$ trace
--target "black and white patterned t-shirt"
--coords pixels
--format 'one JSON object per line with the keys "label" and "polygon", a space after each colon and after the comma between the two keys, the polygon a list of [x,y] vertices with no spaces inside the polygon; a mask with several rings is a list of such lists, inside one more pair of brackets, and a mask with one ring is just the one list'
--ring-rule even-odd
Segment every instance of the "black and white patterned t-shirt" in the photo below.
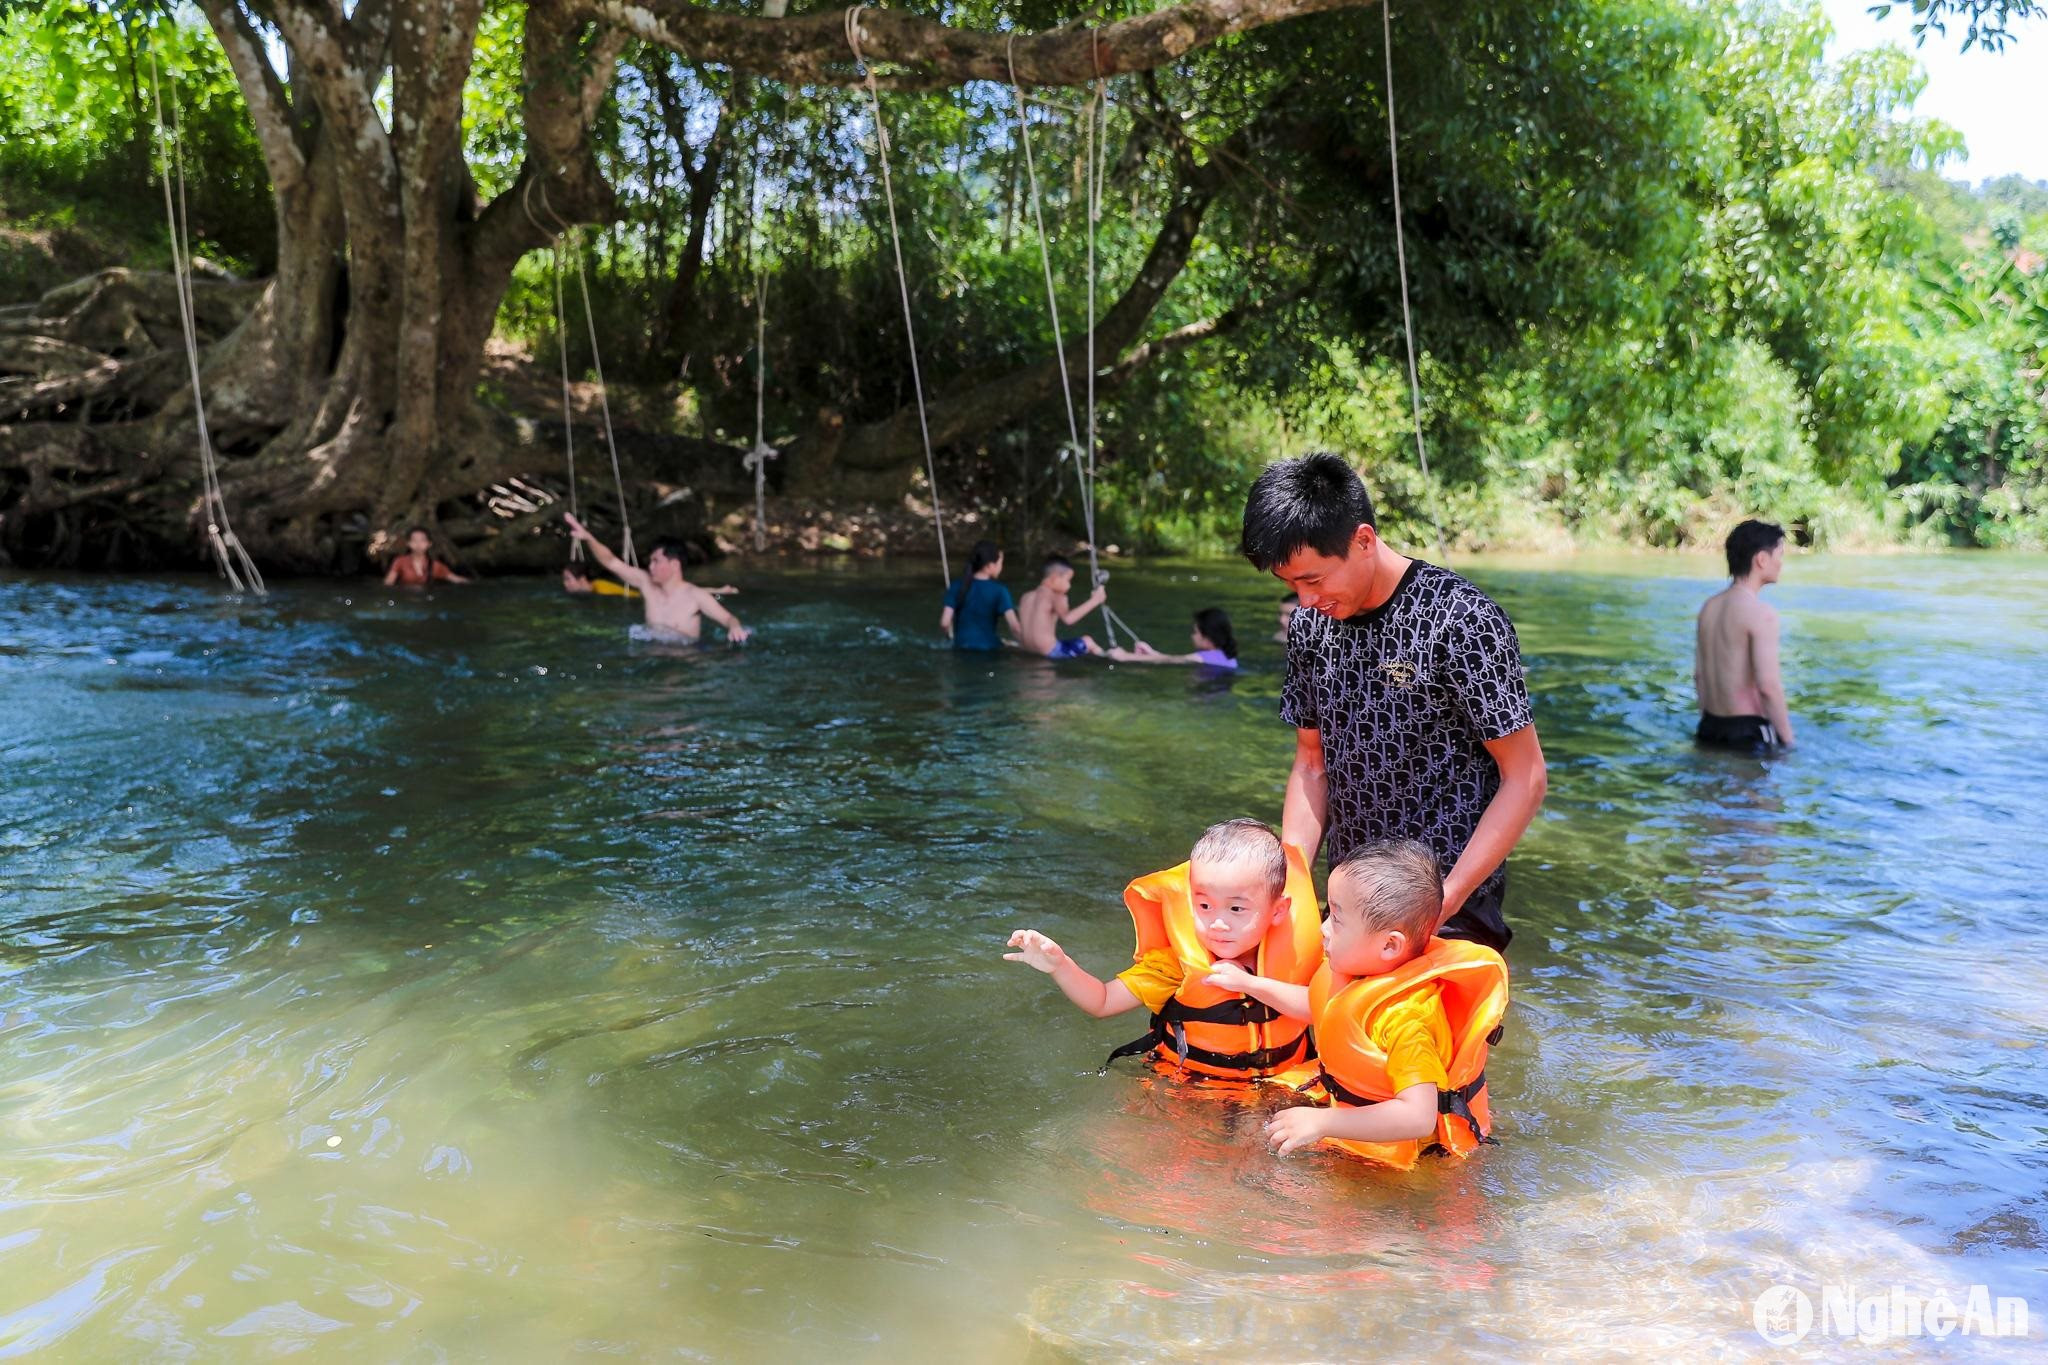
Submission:
{"label": "black and white patterned t-shirt", "polygon": [[[1499,769],[1482,744],[1533,724],[1517,638],[1506,612],[1469,581],[1440,567],[1413,560],[1392,596],[1378,608],[1340,621],[1311,610],[1296,611],[1290,624],[1281,714],[1290,725],[1320,731],[1328,791],[1325,850],[1333,867],[1355,847],[1374,839],[1413,838],[1431,847],[1448,874],[1500,785]],[[1510,935],[1500,912],[1506,865],[1494,870],[1445,926],[1446,932],[1504,948]]]}

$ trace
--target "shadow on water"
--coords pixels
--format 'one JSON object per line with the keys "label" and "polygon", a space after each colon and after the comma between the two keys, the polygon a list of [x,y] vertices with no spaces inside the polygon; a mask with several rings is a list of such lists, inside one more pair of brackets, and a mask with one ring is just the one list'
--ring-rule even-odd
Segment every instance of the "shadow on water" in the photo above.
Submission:
{"label": "shadow on water", "polygon": [[1503,1146],[1401,1177],[1316,1153],[1276,1162],[1258,1140],[1274,1098],[1204,1091],[1098,1060],[1134,1023],[1085,1021],[997,946],[1012,927],[1040,926],[1102,972],[1129,951],[1121,883],[1174,860],[1210,818],[1276,811],[1287,760],[1269,582],[1229,564],[1165,564],[1117,573],[1119,611],[1176,648],[1193,607],[1225,604],[1249,641],[1243,674],[956,656],[932,643],[933,584],[897,571],[756,574],[736,603],[758,645],[677,652],[628,643],[631,608],[511,584],[399,597],[367,584],[301,584],[243,603],[201,580],[0,582],[0,890],[0,1353],[202,1356],[293,1350],[552,1359],[579,1352],[1174,1359],[1203,1353],[1610,1352],[1696,1346],[1763,1355],[1750,1304],[1772,1282],[2026,1291],[2041,1284],[2048,954],[2023,892],[2048,881],[2038,781],[2048,759],[2048,560],[1994,557],[1795,561],[1778,597],[1804,744],[1769,763],[1696,754],[1688,744],[1690,613],[1708,586],[1676,560],[1487,561],[1470,569],[1519,622],[1553,787],[1511,879],[1517,1006],[1492,1071]]}

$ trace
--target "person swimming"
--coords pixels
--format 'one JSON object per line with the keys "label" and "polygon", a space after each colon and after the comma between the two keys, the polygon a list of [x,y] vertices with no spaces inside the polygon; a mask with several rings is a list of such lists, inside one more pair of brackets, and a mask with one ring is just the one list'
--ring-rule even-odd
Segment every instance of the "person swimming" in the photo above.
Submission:
{"label": "person swimming", "polygon": [[1278,612],[1278,629],[1274,637],[1275,642],[1283,643],[1287,642],[1289,629],[1295,614],[1299,609],[1299,594],[1289,591],[1280,601]]}
{"label": "person swimming", "polygon": [[637,598],[641,595],[638,591],[609,578],[595,578],[582,563],[573,560],[563,566],[561,580],[565,593],[572,596],[604,596]]}
{"label": "person swimming", "polygon": [[687,551],[681,540],[665,537],[654,542],[645,569],[628,564],[599,541],[572,513],[563,518],[573,537],[589,545],[600,565],[642,594],[645,617],[644,626],[634,628],[634,638],[664,643],[697,644],[705,616],[726,629],[729,642],[738,645],[751,637],[749,630],[719,604],[713,592],[685,581],[683,567]]}
{"label": "person swimming", "polygon": [[967,574],[949,585],[943,603],[939,627],[952,640],[956,650],[993,651],[1002,648],[997,625],[1006,623],[1014,636],[1022,637],[1023,631],[1009,590],[998,581],[1003,569],[1003,551],[992,541],[983,539],[973,547]]}
{"label": "person swimming", "polygon": [[1056,634],[1059,624],[1072,625],[1106,601],[1106,588],[1098,585],[1090,596],[1077,606],[1068,606],[1075,568],[1066,557],[1054,553],[1043,560],[1041,584],[1025,594],[1017,606],[1020,623],[1019,640],[1025,649],[1052,659],[1078,658],[1105,652],[1092,636],[1084,635],[1063,640]]}
{"label": "person swimming", "polygon": [[[572,559],[562,569],[562,585],[566,594],[573,596],[592,596],[640,598],[640,592],[613,579],[593,576],[585,565]],[[732,584],[702,589],[714,597],[734,596],[739,591]]]}
{"label": "person swimming", "polygon": [[1227,613],[1220,608],[1203,608],[1195,614],[1191,631],[1192,652],[1185,654],[1167,654],[1159,651],[1143,641],[1137,641],[1132,649],[1114,649],[1107,651],[1110,658],[1120,662],[1191,665],[1223,670],[1238,669],[1238,649],[1233,627]]}
{"label": "person swimming", "polygon": [[384,586],[402,586],[423,587],[435,582],[466,584],[472,580],[456,573],[445,561],[432,555],[432,536],[425,527],[414,526],[407,533],[407,549],[391,561],[383,580]]}

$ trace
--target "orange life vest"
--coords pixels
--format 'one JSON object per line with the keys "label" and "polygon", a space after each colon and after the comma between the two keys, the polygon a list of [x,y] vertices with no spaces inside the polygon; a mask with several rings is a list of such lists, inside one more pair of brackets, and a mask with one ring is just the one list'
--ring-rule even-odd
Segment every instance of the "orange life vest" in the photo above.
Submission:
{"label": "orange life vest", "polygon": [[[1204,979],[1216,961],[1200,939],[1190,901],[1189,863],[1131,881],[1124,894],[1136,930],[1136,957],[1157,949],[1171,949],[1183,968],[1183,981],[1176,993],[1152,1019],[1148,1034],[1113,1051],[1103,1067],[1123,1056],[1152,1053],[1162,1061],[1204,1075],[1242,1079],[1267,1076],[1301,1065],[1314,1056],[1306,1022],[1287,1018],[1262,1001],[1207,985]],[[1289,912],[1265,934],[1258,950],[1254,973],[1294,984],[1307,984],[1322,960],[1319,904],[1305,857],[1292,846],[1287,848]]]}
{"label": "orange life vest", "polygon": [[1484,1070],[1490,1045],[1497,1042],[1509,996],[1507,965],[1495,949],[1464,941],[1433,938],[1423,954],[1386,975],[1353,979],[1339,987],[1327,963],[1310,982],[1310,1002],[1321,1073],[1316,1080],[1337,1106],[1361,1106],[1394,1098],[1385,1053],[1371,1041],[1371,1028],[1385,1008],[1430,985],[1437,988],[1449,1022],[1453,1050],[1446,1060],[1448,1088],[1440,1091],[1436,1131],[1432,1138],[1390,1142],[1328,1139],[1339,1147],[1403,1170],[1412,1167],[1421,1153],[1434,1144],[1462,1157],[1493,1141]]}

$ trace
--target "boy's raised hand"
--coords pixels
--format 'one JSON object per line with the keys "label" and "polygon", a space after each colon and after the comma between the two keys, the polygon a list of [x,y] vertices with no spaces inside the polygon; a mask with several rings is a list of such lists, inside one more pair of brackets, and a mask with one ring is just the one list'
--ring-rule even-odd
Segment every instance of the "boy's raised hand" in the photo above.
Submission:
{"label": "boy's raised hand", "polygon": [[1214,964],[1205,978],[1205,984],[1224,990],[1248,995],[1250,983],[1254,980],[1253,975],[1236,962],[1227,960]]}
{"label": "boy's raised hand", "polygon": [[1004,954],[1004,960],[1025,963],[1044,973],[1053,973],[1071,960],[1057,943],[1038,931],[1019,929],[1010,936],[1007,946],[1019,950]]}
{"label": "boy's raised hand", "polygon": [[1325,1134],[1325,1125],[1332,1111],[1320,1107],[1304,1105],[1283,1110],[1266,1123],[1265,1130],[1267,1141],[1275,1150],[1276,1155],[1284,1157],[1296,1150],[1320,1140]]}

